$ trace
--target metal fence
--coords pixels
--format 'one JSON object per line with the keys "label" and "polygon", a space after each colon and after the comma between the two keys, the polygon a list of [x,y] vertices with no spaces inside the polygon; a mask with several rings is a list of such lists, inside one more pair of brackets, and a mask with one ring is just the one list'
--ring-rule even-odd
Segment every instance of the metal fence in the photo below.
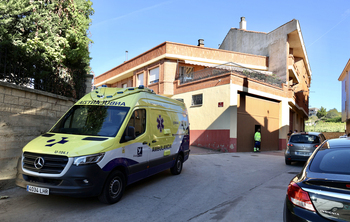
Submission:
{"label": "metal fence", "polygon": [[236,74],[245,76],[249,78],[253,79],[272,85],[277,86],[281,88],[284,81],[269,72],[259,71],[253,70],[239,65],[234,63],[228,63],[217,66],[206,68],[202,70],[194,72],[188,73],[180,73],[179,76],[180,84],[183,84],[195,81],[212,77],[217,76],[223,74]]}
{"label": "metal fence", "polygon": [[62,72],[68,72],[66,69],[58,68],[58,71],[54,71],[51,66],[39,59],[32,57],[27,57],[23,51],[18,47],[11,45],[0,44],[0,81],[1,81],[30,88],[44,91],[64,96],[78,99],[85,95],[86,87],[85,81],[86,79],[84,70],[71,70],[69,71],[71,77],[62,77]]}

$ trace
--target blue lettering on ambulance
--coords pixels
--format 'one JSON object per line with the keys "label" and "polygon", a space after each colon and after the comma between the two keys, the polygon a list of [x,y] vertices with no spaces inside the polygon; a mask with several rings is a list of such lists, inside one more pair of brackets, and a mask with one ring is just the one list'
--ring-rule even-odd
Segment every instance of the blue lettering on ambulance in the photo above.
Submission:
{"label": "blue lettering on ambulance", "polygon": [[103,101],[101,102],[97,100],[98,101],[94,100],[90,100],[92,101],[81,101],[77,104],[82,105],[96,105],[113,106],[125,106],[125,102],[109,101]]}

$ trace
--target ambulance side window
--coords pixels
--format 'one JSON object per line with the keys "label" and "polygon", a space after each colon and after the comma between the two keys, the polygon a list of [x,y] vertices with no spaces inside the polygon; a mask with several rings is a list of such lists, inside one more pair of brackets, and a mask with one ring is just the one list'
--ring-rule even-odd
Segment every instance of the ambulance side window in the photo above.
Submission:
{"label": "ambulance side window", "polygon": [[139,110],[135,110],[133,114],[129,121],[128,126],[131,126],[135,128],[135,133],[136,137],[140,136],[141,135],[145,132],[146,128],[146,110],[144,109],[137,109]]}

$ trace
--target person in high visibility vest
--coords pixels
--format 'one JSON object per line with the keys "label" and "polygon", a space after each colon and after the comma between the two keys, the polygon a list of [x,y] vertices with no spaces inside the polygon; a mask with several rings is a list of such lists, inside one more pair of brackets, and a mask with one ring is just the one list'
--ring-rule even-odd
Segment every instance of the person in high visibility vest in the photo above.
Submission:
{"label": "person in high visibility vest", "polygon": [[254,152],[260,152],[261,137],[260,128],[258,128],[258,129],[254,136],[255,143],[254,146]]}

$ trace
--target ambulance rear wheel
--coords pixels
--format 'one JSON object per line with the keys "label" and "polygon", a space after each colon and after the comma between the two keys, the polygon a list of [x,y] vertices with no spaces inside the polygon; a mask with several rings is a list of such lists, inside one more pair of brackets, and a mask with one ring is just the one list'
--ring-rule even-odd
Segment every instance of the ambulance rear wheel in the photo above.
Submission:
{"label": "ambulance rear wheel", "polygon": [[175,164],[170,170],[173,175],[179,175],[181,173],[183,165],[183,159],[182,155],[178,155],[176,160]]}
{"label": "ambulance rear wheel", "polygon": [[117,170],[113,172],[112,172],[107,179],[104,186],[102,193],[98,197],[101,202],[108,204],[113,204],[117,202],[121,199],[125,189],[126,184],[125,183],[125,177],[123,173],[118,170]]}

